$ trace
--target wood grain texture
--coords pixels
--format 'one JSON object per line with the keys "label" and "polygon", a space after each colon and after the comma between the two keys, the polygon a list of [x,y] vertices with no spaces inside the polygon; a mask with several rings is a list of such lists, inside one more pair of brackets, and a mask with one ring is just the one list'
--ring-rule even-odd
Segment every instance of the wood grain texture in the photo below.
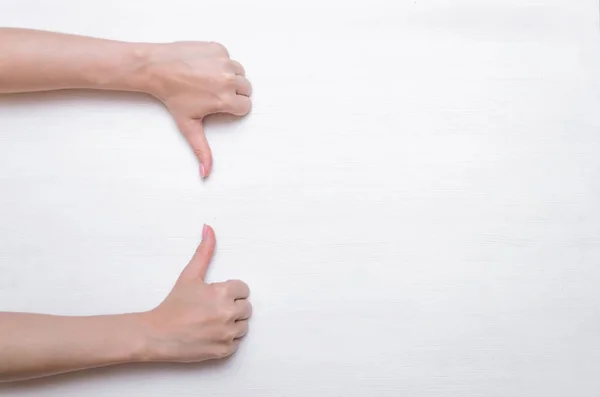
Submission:
{"label": "wood grain texture", "polygon": [[323,396],[416,397],[597,396],[600,387],[600,57],[597,0],[549,0],[365,1],[212,1],[23,0],[0,2],[0,25],[29,27],[137,41],[220,40],[244,64],[255,89],[253,114],[242,120],[211,119],[207,128],[215,159],[214,173],[205,184],[198,179],[196,162],[163,107],[143,95],[73,92],[0,97],[0,309],[68,314],[97,314],[149,309],[162,299],[193,252],[204,222],[214,225],[219,242],[209,279],[242,278],[250,284],[255,312],[251,331],[240,352],[229,361],[194,366],[160,365],[116,367],[0,387],[0,396],[259,396],[286,397]]}

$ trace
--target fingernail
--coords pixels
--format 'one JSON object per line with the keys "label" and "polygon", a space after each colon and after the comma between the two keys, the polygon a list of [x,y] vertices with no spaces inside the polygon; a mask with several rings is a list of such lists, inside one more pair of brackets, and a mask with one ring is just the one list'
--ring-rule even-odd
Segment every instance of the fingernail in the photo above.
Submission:
{"label": "fingernail", "polygon": [[202,234],[202,238],[203,240],[206,239],[208,229],[206,224],[203,225]]}
{"label": "fingernail", "polygon": [[206,176],[206,172],[205,168],[203,164],[201,164],[200,167],[200,174],[202,178],[205,178]]}

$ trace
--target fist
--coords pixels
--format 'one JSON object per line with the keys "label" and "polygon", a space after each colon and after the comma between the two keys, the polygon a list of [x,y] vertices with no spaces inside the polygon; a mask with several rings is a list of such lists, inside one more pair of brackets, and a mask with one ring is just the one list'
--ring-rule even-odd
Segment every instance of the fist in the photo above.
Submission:
{"label": "fist", "polygon": [[196,362],[229,356],[236,351],[241,340],[248,331],[248,320],[251,316],[252,308],[248,300],[249,292],[248,286],[241,281],[235,280],[219,283],[208,284],[203,281],[215,247],[215,236],[212,228],[205,225],[203,231],[203,239],[190,262],[183,271],[169,295],[159,306],[146,314],[146,321],[150,326],[151,361],[188,362]]}
{"label": "fist", "polygon": [[194,152],[200,164],[200,173],[203,178],[209,175],[212,168],[212,154],[204,133],[202,121],[205,116],[216,113],[226,113],[238,116],[246,115],[251,109],[250,97],[252,90],[250,82],[246,79],[244,69],[240,63],[230,59],[228,51],[221,44],[208,42],[178,42],[167,44],[158,44],[150,54],[146,69],[148,80],[148,92],[162,101],[171,113],[180,130]]}

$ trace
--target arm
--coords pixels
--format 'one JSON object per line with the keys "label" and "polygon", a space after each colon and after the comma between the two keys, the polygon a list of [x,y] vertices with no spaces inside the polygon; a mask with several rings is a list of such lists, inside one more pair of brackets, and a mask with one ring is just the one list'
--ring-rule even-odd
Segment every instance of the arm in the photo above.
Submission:
{"label": "arm", "polygon": [[250,112],[251,85],[244,75],[244,69],[239,63],[230,59],[227,51],[221,44],[204,42],[182,42],[162,44],[130,43],[25,29],[0,28],[0,94],[39,91],[70,89],[90,89],[144,92],[154,96],[163,102],[172,114],[178,126],[199,160],[201,177],[207,177],[212,167],[212,156],[203,131],[202,118],[213,113],[228,113],[241,116]]}
{"label": "arm", "polygon": [[190,262],[183,271],[169,295],[159,306],[149,312],[116,315],[73,317],[18,313],[0,313],[0,382],[21,380],[96,367],[124,363],[167,361],[172,362],[196,362],[228,356],[236,350],[242,337],[246,334],[252,305],[247,300],[249,289],[242,281],[230,281],[222,283],[206,284],[204,278],[215,247],[215,237],[212,228],[204,227],[203,240]]}
{"label": "arm", "polygon": [[0,381],[21,380],[46,375],[51,375],[74,370],[122,363],[144,361],[147,347],[143,337],[143,326],[135,314],[80,317],[69,317],[22,313],[0,313]]}

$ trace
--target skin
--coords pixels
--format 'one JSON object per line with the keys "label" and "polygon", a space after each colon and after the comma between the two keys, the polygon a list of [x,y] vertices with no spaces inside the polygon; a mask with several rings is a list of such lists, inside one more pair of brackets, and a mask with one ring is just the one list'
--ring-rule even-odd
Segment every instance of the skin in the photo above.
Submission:
{"label": "skin", "polygon": [[0,94],[9,93],[74,89],[114,90],[148,93],[164,103],[198,159],[200,166],[200,175],[204,178],[210,174],[213,162],[210,148],[205,136],[202,121],[208,114],[225,113],[242,116],[250,112],[252,87],[241,64],[230,59],[228,52],[221,44],[209,42],[179,42],[162,44],[130,43],[24,29],[0,28]]}
{"label": "skin", "polygon": [[126,363],[159,362],[176,362],[187,363],[227,357],[236,351],[242,338],[246,335],[252,308],[248,300],[249,290],[246,284],[238,280],[207,284],[204,279],[215,248],[216,239],[212,227],[205,225],[203,229],[203,238],[194,255],[163,302],[155,308],[146,312],[110,315],[75,317],[9,312],[0,313],[0,382],[14,381],[103,366]]}
{"label": "skin", "polygon": [[[160,305],[148,312],[79,317],[58,316],[39,314],[0,312],[0,382],[21,380],[113,364],[147,362],[195,362],[225,357],[234,353],[248,329],[248,322],[252,309],[248,300],[249,290],[246,284],[237,280],[209,284],[203,281],[216,244],[213,228],[204,225],[202,242],[170,293]],[[204,42],[180,42],[164,44],[129,43],[31,30],[0,28],[0,94],[69,89],[89,89],[143,92],[154,96],[164,103],[200,162],[200,174],[204,179],[212,170],[212,155],[203,130],[203,117],[215,113],[228,113],[241,116],[250,112],[251,86],[240,63],[230,59],[227,51],[221,44]]]}

